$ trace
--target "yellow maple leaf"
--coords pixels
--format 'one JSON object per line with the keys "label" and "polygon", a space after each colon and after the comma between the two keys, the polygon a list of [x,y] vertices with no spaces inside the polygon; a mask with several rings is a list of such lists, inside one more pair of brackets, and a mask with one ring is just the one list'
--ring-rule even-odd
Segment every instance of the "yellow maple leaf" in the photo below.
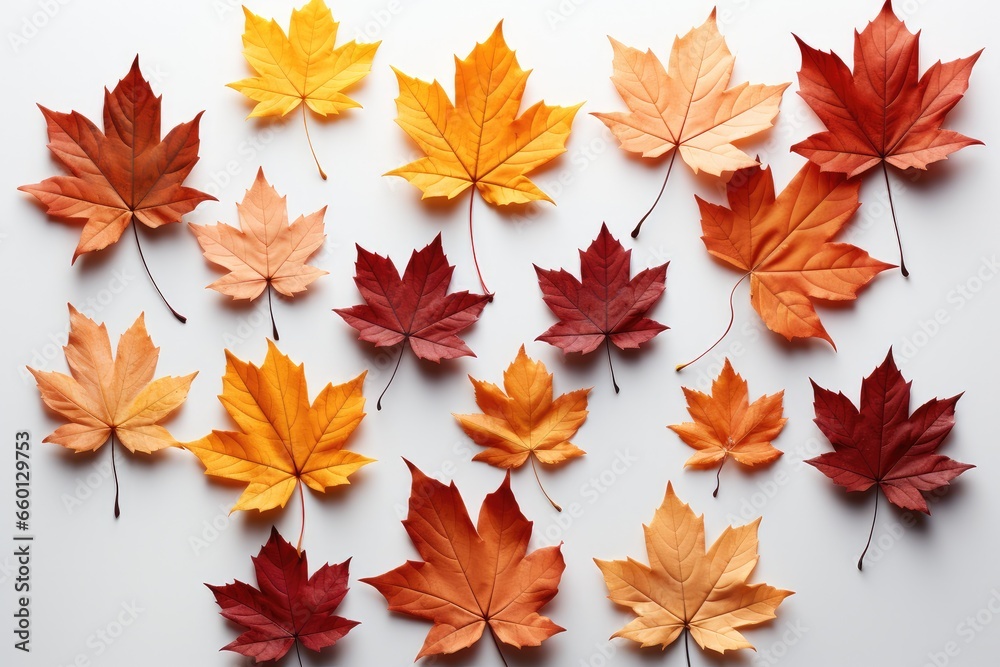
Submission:
{"label": "yellow maple leaf", "polygon": [[711,395],[683,387],[689,413],[694,421],[669,426],[685,443],[697,451],[685,462],[686,466],[705,469],[718,465],[714,497],[719,493],[719,475],[726,461],[731,457],[740,464],[751,466],[766,464],[781,456],[782,452],[773,446],[772,441],[780,433],[788,419],[783,417],[783,390],[771,395],[765,395],[750,404],[747,382],[735,371],[727,357],[719,375],[713,382]]}
{"label": "yellow maple leaf", "polygon": [[[787,83],[772,86],[743,83],[727,89],[732,75],[735,59],[719,31],[714,10],[704,24],[675,39],[667,70],[651,51],[642,52],[610,38],[614,52],[612,81],[630,112],[592,113],[605,123],[626,151],[648,158],[657,158],[676,148],[671,156],[661,194],[678,153],[694,172],[704,171],[715,176],[759,164],[732,143],[772,127]],[[659,196],[631,233],[634,238],[659,200]]]}
{"label": "yellow maple leaf", "polygon": [[695,515],[689,505],[682,503],[668,482],[666,494],[650,525],[644,527],[649,566],[633,559],[610,561],[594,560],[602,571],[612,601],[630,608],[638,616],[612,635],[635,641],[644,647],[669,645],[683,633],[686,647],[688,634],[703,648],[718,652],[753,647],[738,630],[744,627],[756,625],[775,618],[776,609],[792,592],[761,584],[746,584],[759,558],[757,531],[760,518],[747,525],[726,528],[706,554],[703,517]]}
{"label": "yellow maple leaf", "polygon": [[249,117],[284,116],[302,104],[303,122],[310,148],[322,178],[327,179],[313,149],[306,121],[306,107],[321,116],[338,115],[341,111],[361,106],[342,92],[364,78],[370,71],[373,59],[380,42],[359,43],[354,40],[335,48],[338,25],[324,0],[310,0],[304,7],[292,11],[288,35],[274,20],[262,18],[244,7],[245,27],[243,36],[244,56],[258,76],[226,84],[257,103]]}
{"label": "yellow maple leaf", "polygon": [[[68,340],[64,350],[71,375],[28,368],[35,379],[43,401],[47,407],[68,420],[42,441],[55,443],[77,452],[97,450],[110,439],[113,465],[116,438],[131,452],[148,453],[176,445],[176,440],[159,423],[182,405],[197,372],[181,377],[168,376],[154,379],[159,353],[146,330],[143,313],[121,337],[114,357],[106,325],[98,324],[69,305],[70,325]],[[116,472],[115,516],[119,515]]]}
{"label": "yellow maple leaf", "polygon": [[[456,99],[454,105],[438,81],[429,83],[409,76],[394,68],[399,84],[396,121],[427,156],[386,173],[404,178],[422,191],[424,197],[456,197],[474,185],[488,203],[495,205],[522,204],[538,200],[553,201],[525,175],[564,152],[574,117],[582,104],[570,107],[550,106],[539,101],[518,116],[529,72],[521,69],[514,52],[505,43],[500,22],[485,43],[478,43],[465,60],[456,59],[455,89]],[[470,200],[470,235],[471,231],[472,200]]]}
{"label": "yellow maple leaf", "polygon": [[[528,357],[522,344],[515,360],[504,373],[504,388],[469,377],[475,389],[477,405],[483,410],[483,414],[453,414],[466,434],[485,449],[473,458],[504,469],[519,467],[529,460],[540,487],[535,459],[546,464],[555,464],[584,455],[584,451],[569,442],[586,419],[589,389],[576,390],[553,399],[552,376],[543,364]],[[556,509],[561,508],[541,489]]]}
{"label": "yellow maple leaf", "polygon": [[295,364],[270,341],[262,367],[242,361],[226,350],[227,366],[220,400],[240,429],[236,432],[218,430],[199,440],[183,445],[201,460],[208,475],[246,483],[246,488],[232,509],[264,511],[284,506],[297,487],[304,507],[303,484],[320,493],[333,486],[350,483],[349,476],[373,460],[344,449],[347,440],[365,416],[362,389],[366,372],[341,385],[327,384],[310,405],[303,366]]}

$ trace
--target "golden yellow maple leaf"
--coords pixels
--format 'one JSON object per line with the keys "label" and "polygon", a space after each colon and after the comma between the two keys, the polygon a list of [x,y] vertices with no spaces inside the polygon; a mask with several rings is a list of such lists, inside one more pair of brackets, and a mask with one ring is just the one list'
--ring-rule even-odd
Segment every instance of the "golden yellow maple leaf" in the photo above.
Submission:
{"label": "golden yellow maple leaf", "polygon": [[503,38],[501,21],[485,43],[478,43],[465,60],[456,59],[455,91],[456,99],[454,105],[438,81],[429,83],[409,76],[394,68],[399,84],[396,121],[427,156],[386,173],[405,178],[423,192],[423,198],[438,197],[454,198],[474,185],[488,203],[495,205],[522,204],[538,200],[553,201],[525,175],[564,153],[574,117],[582,104],[570,107],[550,106],[539,101],[518,116],[529,72],[522,69]]}
{"label": "golden yellow maple leaf", "polygon": [[[130,452],[149,453],[178,444],[160,422],[182,405],[197,372],[181,377],[168,376],[154,379],[159,352],[146,331],[143,313],[120,338],[114,357],[106,325],[98,325],[69,304],[70,326],[68,341],[64,349],[71,375],[28,368],[34,377],[45,405],[68,421],[42,441],[55,443],[77,452],[97,450],[111,439],[113,467],[116,436]],[[116,472],[115,516],[119,515]]]}
{"label": "golden yellow maple leaf", "polygon": [[[626,151],[648,158],[657,158],[676,148],[671,156],[663,189],[678,153],[694,172],[704,171],[715,176],[759,164],[732,143],[772,127],[787,83],[772,86],[743,83],[727,89],[732,75],[735,60],[718,28],[714,9],[704,24],[675,39],[667,70],[651,51],[642,52],[610,38],[614,52],[612,81],[630,112],[592,113],[605,123]],[[656,201],[631,234],[636,237],[643,222],[656,206]]]}
{"label": "golden yellow maple leaf", "polygon": [[728,457],[746,466],[765,464],[775,460],[783,454],[771,444],[788,421],[783,416],[783,391],[762,396],[751,404],[749,400],[748,384],[733,368],[727,357],[720,374],[713,382],[711,395],[683,387],[689,413],[694,421],[668,426],[689,446],[698,451],[685,462],[686,466],[705,469],[718,465],[716,487],[713,496],[717,496],[719,489],[719,475]]}
{"label": "golden yellow maple leaf", "polygon": [[[546,464],[555,464],[584,455],[584,451],[569,442],[586,419],[589,389],[576,390],[553,399],[552,376],[543,364],[527,357],[523,344],[515,359],[504,373],[504,390],[492,383],[469,378],[475,388],[476,401],[483,414],[453,414],[469,438],[487,449],[473,458],[504,469],[519,467],[530,460],[537,481],[539,479],[534,459]],[[560,508],[542,489],[554,507]]]}
{"label": "golden yellow maple leaf", "polygon": [[327,384],[310,405],[303,366],[295,364],[270,341],[263,366],[241,361],[227,350],[227,366],[220,400],[240,429],[236,432],[218,430],[199,440],[182,445],[200,459],[208,475],[246,483],[246,487],[232,510],[265,510],[284,506],[296,488],[303,497],[303,484],[318,492],[334,486],[350,483],[349,476],[373,460],[344,449],[347,440],[365,416],[362,389],[366,372],[341,385]]}
{"label": "golden yellow maple leaf", "polygon": [[594,560],[602,572],[612,600],[631,609],[638,616],[613,635],[635,641],[644,647],[669,645],[683,633],[686,647],[688,634],[703,648],[718,652],[753,647],[740,632],[740,628],[756,625],[775,618],[776,609],[791,592],[766,585],[746,583],[757,562],[759,518],[747,525],[726,528],[706,554],[703,517],[694,514],[689,505],[682,503],[668,482],[666,494],[650,525],[644,527],[649,566],[633,559],[610,561]]}
{"label": "golden yellow maple leaf", "polygon": [[[336,48],[336,39],[339,25],[323,0],[310,0],[304,7],[292,11],[288,35],[274,20],[262,18],[244,7],[245,27],[243,36],[244,56],[258,76],[226,84],[257,103],[249,117],[284,116],[301,105],[307,138],[309,137],[305,111],[307,107],[321,116],[336,115],[347,109],[361,107],[356,101],[345,95],[343,91],[364,78],[370,71],[373,59],[380,42],[362,43],[351,41]],[[325,180],[326,176],[316,160],[321,175]],[[309,140],[314,159],[316,155]]]}

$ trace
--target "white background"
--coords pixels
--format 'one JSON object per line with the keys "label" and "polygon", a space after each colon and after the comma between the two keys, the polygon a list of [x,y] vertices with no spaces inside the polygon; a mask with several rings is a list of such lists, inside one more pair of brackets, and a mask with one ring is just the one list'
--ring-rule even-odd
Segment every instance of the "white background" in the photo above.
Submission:
{"label": "white background", "polygon": [[[296,216],[328,205],[326,247],[314,263],[331,272],[300,298],[275,304],[283,351],[305,366],[312,393],[368,369],[369,412],[349,448],[379,460],[324,497],[308,493],[305,545],[312,567],[353,556],[351,591],[339,612],[363,624],[308,664],[410,665],[430,625],[390,614],[377,591],[358,582],[416,556],[398,520],[410,486],[402,455],[429,473],[454,477],[473,512],[502,479],[501,471],[470,460],[474,449],[449,414],[476,411],[467,374],[497,382],[521,343],[554,372],[557,392],[593,385],[590,417],[574,440],[588,455],[542,477],[554,498],[581,511],[564,529],[524,468],[512,484],[540,544],[562,539],[568,565],[558,596],[543,611],[568,629],[538,649],[506,652],[510,665],[682,665],[680,644],[661,652],[606,639],[629,618],[611,603],[593,558],[645,557],[641,527],[661,501],[668,479],[705,520],[710,541],[727,524],[763,514],[756,580],[794,590],[773,624],[747,631],[760,653],[728,654],[725,664],[923,666],[954,641],[950,665],[992,665],[1000,648],[1000,620],[983,610],[979,631],[966,623],[1000,593],[997,526],[1000,462],[995,423],[996,309],[1000,284],[988,262],[1000,244],[994,205],[998,50],[995,8],[984,1],[897,1],[912,30],[922,29],[921,67],[988,47],[972,76],[971,91],[949,118],[949,127],[983,140],[911,183],[895,172],[897,209],[912,277],[886,271],[849,307],[819,310],[840,352],[816,341],[791,345],[763,329],[741,286],[734,330],[716,353],[679,375],[672,368],[701,351],[726,326],[726,297],[738,274],[710,260],[702,245],[694,193],[721,202],[718,182],[676,166],[663,201],[636,243],[627,234],[657,193],[665,165],[626,158],[591,112],[623,108],[610,82],[611,50],[605,35],[667,56],[673,37],[704,21],[710,2],[463,2],[458,0],[334,2],[344,41],[362,30],[383,41],[371,75],[351,93],[364,106],[331,123],[311,122],[316,148],[331,179],[318,179],[296,114],[285,123],[244,122],[248,101],[223,84],[249,75],[241,53],[242,11],[222,0],[67,2],[42,21],[43,1],[13,0],[3,10],[4,121],[0,175],[4,326],[1,385],[0,538],[7,544],[13,531],[13,435],[26,428],[33,434],[33,653],[13,651],[11,549],[0,546],[0,663],[22,665],[243,665],[246,659],[217,650],[236,636],[201,582],[253,581],[250,563],[274,523],[292,541],[299,530],[298,508],[225,518],[240,489],[208,480],[194,456],[182,451],[119,457],[123,516],[113,520],[108,448],[79,457],[40,442],[59,422],[45,412],[23,365],[65,371],[65,359],[55,345],[67,328],[66,301],[91,311],[117,337],[142,311],[161,354],[158,375],[200,372],[185,406],[167,426],[180,441],[232,426],[218,400],[226,346],[241,358],[261,363],[269,330],[264,302],[240,306],[203,287],[218,277],[183,224],[146,234],[145,255],[167,296],[190,320],[182,326],[159,304],[130,239],[70,266],[79,228],[53,222],[16,186],[61,173],[46,151],[44,123],[35,103],[100,119],[103,86],[113,87],[137,54],[163,104],[164,130],[203,110],[201,160],[187,183],[219,197],[186,217],[191,223],[236,222],[235,206],[261,164]],[[533,70],[524,101],[570,104],[586,100],[565,155],[536,178],[557,202],[512,215],[475,203],[481,266],[496,299],[466,338],[478,356],[437,366],[406,356],[380,414],[373,407],[395,358],[363,343],[330,309],[360,302],[352,281],[355,242],[393,258],[400,266],[439,231],[456,272],[453,288],[476,288],[463,205],[423,205],[415,188],[380,174],[417,156],[394,120],[396,84],[389,65],[452,89],[453,53],[464,57],[501,19],[523,66]],[[894,345],[916,402],[965,391],[943,453],[977,465],[911,529],[898,511],[882,512],[865,572],[854,569],[869,528],[873,497],[850,497],[803,461],[829,446],[813,424],[809,377],[856,400],[861,382]],[[577,250],[593,240],[603,219],[633,252],[634,270],[670,260],[666,296],[650,314],[672,327],[636,354],[614,354],[622,394],[614,395],[603,352],[580,360],[532,340],[554,320],[542,302],[531,263],[578,272]],[[720,498],[712,499],[713,473],[683,470],[689,451],[665,425],[687,420],[680,385],[706,388],[726,353],[749,382],[752,397],[785,389],[788,425],[776,444],[787,453],[773,468],[752,471],[726,466]],[[794,82],[800,56],[790,33],[851,59],[852,37],[880,8],[875,0],[820,5],[790,0],[730,0],[719,7],[723,32],[737,57],[734,82]],[[787,147],[821,128],[791,85],[774,130],[743,145],[772,165],[779,190],[804,162]],[[873,171],[862,187],[863,206],[845,236],[887,262],[897,258],[883,182]],[[499,665],[488,639],[441,665]],[[99,638],[133,602],[143,611],[110,645]],[[254,2],[252,8],[286,25],[293,2]],[[940,310],[947,321],[928,336],[920,328]],[[693,665],[723,664],[719,657],[695,651]],[[128,277],[124,290],[110,294],[117,271]],[[32,34],[15,50],[9,34]],[[958,287],[978,289],[971,300],[959,296]]]}

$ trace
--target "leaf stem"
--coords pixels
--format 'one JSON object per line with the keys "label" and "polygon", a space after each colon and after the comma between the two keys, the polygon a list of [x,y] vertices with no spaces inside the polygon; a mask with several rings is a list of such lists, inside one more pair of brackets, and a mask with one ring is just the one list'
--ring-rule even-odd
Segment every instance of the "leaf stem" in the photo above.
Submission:
{"label": "leaf stem", "polygon": [[733,326],[735,314],[733,301],[736,288],[751,274],[747,273],[736,283],[732,289],[729,297],[730,319],[728,324],[724,332],[710,347],[693,359],[685,363],[677,365],[674,369],[678,372],[696,362],[706,355],[720,343],[728,334]]}
{"label": "leaf stem", "polygon": [[901,243],[901,240],[894,207],[886,162],[883,159],[882,164],[883,172],[886,185],[888,198],[893,221],[900,258],[900,269],[903,276],[908,277],[909,273],[905,265]]}
{"label": "leaf stem", "polygon": [[327,176],[320,164],[312,143],[307,121],[306,105],[305,103],[301,104],[303,124],[308,144],[318,170],[320,175],[323,180],[327,180]]}
{"label": "leaf stem", "polygon": [[138,231],[138,221],[133,213],[131,221],[137,248],[144,268],[157,293],[163,302],[175,318],[182,323],[187,323],[187,318],[174,309],[167,300],[158,286],[149,269],[143,254]]}
{"label": "leaf stem", "polygon": [[684,630],[683,629],[684,641],[685,653],[687,661],[687,667],[691,667],[691,661],[690,657],[688,637],[689,637],[689,630],[686,626]]}
{"label": "leaf stem", "polygon": [[491,626],[490,628],[490,634],[501,658],[502,663],[504,667],[509,667],[498,640]]}
{"label": "leaf stem", "polygon": [[716,481],[716,486],[713,492],[713,498],[717,498],[720,488],[721,481],[720,476],[721,476],[721,472],[725,464],[729,457],[727,453],[724,457],[717,470]]}
{"label": "leaf stem", "polygon": [[482,276],[478,262],[476,250],[475,240],[473,232],[473,207],[475,199],[476,187],[470,188],[469,215],[469,233],[474,263],[479,280],[484,294],[488,297],[488,301],[492,303],[494,295],[486,286]]}
{"label": "leaf stem", "polygon": [[301,555],[302,549],[302,545],[304,537],[304,532],[306,515],[305,514],[304,491],[301,479],[299,479],[297,484],[300,500],[300,514],[301,520],[300,529],[300,533],[296,549],[297,553]]}
{"label": "leaf stem", "polygon": [[115,448],[116,442],[115,437],[115,433],[112,429],[111,434],[111,451],[112,465],[115,487],[114,515],[116,519],[120,517],[119,490],[119,485],[116,466]]}
{"label": "leaf stem", "polygon": [[377,410],[381,411],[382,407],[382,399],[390,386],[398,370],[404,350],[404,344],[400,344],[400,350],[395,367],[389,380],[385,387],[379,396],[377,403]]}
{"label": "leaf stem", "polygon": [[272,305],[272,287],[270,282],[268,280],[266,288],[268,302],[268,306],[272,327],[273,341],[279,341],[279,336],[274,317]]}
{"label": "leaf stem", "polygon": [[299,667],[303,666],[301,655],[299,647],[299,642],[297,638],[294,641],[296,653],[298,659]]}
{"label": "leaf stem", "polygon": [[554,501],[549,495],[543,486],[540,479],[537,469],[534,455],[529,453],[529,459],[533,473],[540,489],[545,497],[556,511],[562,512],[561,506]]}
{"label": "leaf stem", "polygon": [[656,207],[662,196],[665,190],[679,147],[675,147],[670,159],[666,175],[660,190],[653,204],[647,212],[641,218],[631,233],[631,238],[637,238],[638,235],[643,224]]}
{"label": "leaf stem", "polygon": [[612,360],[610,343],[610,339],[607,335],[605,338],[605,344],[609,366],[611,373],[612,381],[614,389],[616,394],[620,393],[620,388],[616,381]]}
{"label": "leaf stem", "polygon": [[863,569],[863,561],[871,543],[877,518],[879,494],[878,490],[876,487],[875,496],[875,504],[872,522],[869,536],[865,548],[858,561],[857,567],[861,572]]}

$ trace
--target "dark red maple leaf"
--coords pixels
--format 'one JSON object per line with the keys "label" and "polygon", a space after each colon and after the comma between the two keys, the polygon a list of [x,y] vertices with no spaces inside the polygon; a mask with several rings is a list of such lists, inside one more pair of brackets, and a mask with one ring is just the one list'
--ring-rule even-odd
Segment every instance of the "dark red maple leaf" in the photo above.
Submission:
{"label": "dark red maple leaf", "polygon": [[[153,228],[180,221],[182,216],[194,210],[202,202],[216,198],[182,184],[198,161],[200,112],[192,120],[175,127],[160,141],[161,98],[154,95],[148,82],[142,77],[137,56],[128,73],[110,93],[106,88],[102,130],[79,112],[61,113],[39,106],[47,122],[50,152],[71,175],[51,177],[37,184],[22,186],[18,189],[30,193],[43,204],[48,214],[60,220],[84,224],[73,262],[82,254],[100,250],[117,241],[131,222],[140,254],[138,223]],[[181,322],[186,320],[167,303],[167,307]],[[164,298],[154,280],[153,285]]]}
{"label": "dark red maple leaf", "polygon": [[[580,250],[582,281],[565,270],[548,270],[535,267],[544,301],[559,320],[536,339],[560,348],[565,352],[591,353],[604,342],[611,363],[610,343],[621,349],[636,348],[669,327],[644,316],[659,299],[665,290],[667,263],[646,269],[631,278],[631,250],[626,250],[610,233],[605,223],[599,234],[586,251]],[[619,391],[612,366],[611,372],[615,391]]]}
{"label": "dark red maple leaf", "polygon": [[[477,321],[490,297],[464,291],[448,293],[454,267],[447,262],[439,233],[432,242],[419,251],[414,250],[401,277],[391,259],[370,252],[358,245],[355,282],[366,304],[335,310],[348,324],[359,331],[359,338],[380,347],[391,346],[407,341],[417,357],[437,362],[442,360],[475,355],[458,334]],[[402,357],[402,347],[390,383]],[[384,389],[376,405],[379,410]]]}
{"label": "dark red maple leaf", "polygon": [[[815,422],[834,447],[834,451],[806,460],[848,491],[861,492],[877,485],[888,501],[900,508],[930,513],[924,494],[949,484],[951,480],[974,466],[957,462],[936,452],[955,424],[955,406],[961,394],[945,399],[930,399],[910,415],[910,382],[905,381],[895,363],[890,349],[884,362],[862,381],[860,410],[842,392],[834,393],[813,383]],[[878,495],[876,491],[875,511],[868,543],[870,545],[878,508]],[[857,564],[861,570],[865,552]]]}
{"label": "dark red maple leaf", "polygon": [[[802,55],[802,66],[799,72],[800,94],[828,129],[791,147],[798,153],[820,166],[823,171],[835,171],[854,177],[881,163],[891,203],[887,164],[902,169],[922,169],[964,147],[982,142],[942,128],[945,118],[967,90],[972,69],[982,51],[947,63],[935,62],[923,75],[919,75],[919,35],[912,34],[893,12],[891,0],[887,0],[878,16],[861,33],[855,32],[854,72],[835,54],[813,49],[796,36]],[[902,273],[907,275],[900,248]]]}
{"label": "dark red maple leaf", "polygon": [[270,537],[257,556],[252,558],[259,589],[239,581],[222,586],[206,585],[214,594],[223,617],[248,629],[222,649],[236,652],[260,662],[278,660],[294,646],[299,655],[298,642],[314,652],[332,646],[359,623],[333,614],[347,593],[350,559],[338,565],[323,564],[310,578],[305,551],[299,553],[272,527]]}

